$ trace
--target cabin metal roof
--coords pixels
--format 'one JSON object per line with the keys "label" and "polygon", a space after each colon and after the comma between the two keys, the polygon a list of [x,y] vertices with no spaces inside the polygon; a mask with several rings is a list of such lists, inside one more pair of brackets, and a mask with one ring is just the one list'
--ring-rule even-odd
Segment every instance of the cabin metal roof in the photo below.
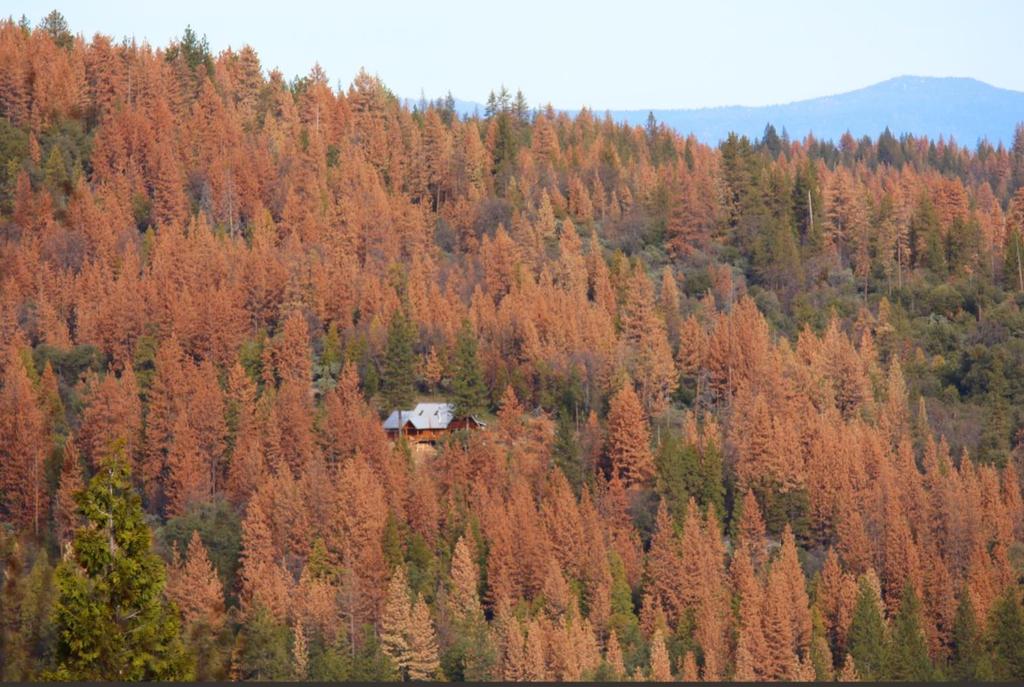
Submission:
{"label": "cabin metal roof", "polygon": [[[411,424],[416,430],[445,430],[455,418],[453,405],[449,403],[420,403],[412,410],[394,410],[384,422],[383,429],[395,431],[400,430],[400,420],[402,425]],[[486,425],[475,417],[471,416],[474,421],[481,426]]]}

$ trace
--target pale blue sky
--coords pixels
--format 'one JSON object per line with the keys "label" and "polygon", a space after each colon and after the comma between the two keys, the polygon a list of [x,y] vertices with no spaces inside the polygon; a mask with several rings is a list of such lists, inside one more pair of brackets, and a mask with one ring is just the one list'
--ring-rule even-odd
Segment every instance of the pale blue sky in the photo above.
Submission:
{"label": "pale blue sky", "polygon": [[0,12],[18,17],[24,13],[34,24],[52,8],[60,9],[76,33],[135,37],[163,47],[188,24],[207,37],[213,51],[249,44],[258,50],[265,68],[277,67],[288,77],[305,74],[318,60],[334,83],[348,84],[361,65],[380,76],[395,93],[408,97],[443,95],[448,90],[461,99],[481,101],[502,83],[511,89],[522,88],[532,106],[549,102],[562,108],[634,109],[780,103],[855,89],[898,75],[970,76],[1004,88],[1024,90],[1024,2],[969,0],[802,1],[628,2],[579,2],[508,0],[499,3],[422,1],[418,2],[366,1],[360,3],[285,1],[164,0],[158,3],[120,0],[8,0]]}

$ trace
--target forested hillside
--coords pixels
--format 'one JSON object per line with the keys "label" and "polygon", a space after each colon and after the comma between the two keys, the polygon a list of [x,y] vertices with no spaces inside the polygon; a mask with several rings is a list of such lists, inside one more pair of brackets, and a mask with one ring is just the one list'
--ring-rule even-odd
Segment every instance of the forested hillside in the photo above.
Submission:
{"label": "forested hillside", "polygon": [[[629,127],[586,111],[571,119],[499,90],[481,118],[460,119],[445,100],[410,109],[366,72],[338,92],[319,66],[295,81],[265,70],[252,47],[214,55],[192,30],[167,47],[74,36],[56,12],[36,26],[8,19],[0,27],[0,679],[580,680],[1024,679],[1024,505],[1021,490],[1024,384],[1024,127],[1011,150],[982,143],[972,149],[916,137],[788,141],[769,127],[758,141],[733,136],[714,149],[657,124]],[[488,422],[484,430],[456,432],[432,451],[389,440],[380,423],[390,411],[424,399],[450,400]]]}

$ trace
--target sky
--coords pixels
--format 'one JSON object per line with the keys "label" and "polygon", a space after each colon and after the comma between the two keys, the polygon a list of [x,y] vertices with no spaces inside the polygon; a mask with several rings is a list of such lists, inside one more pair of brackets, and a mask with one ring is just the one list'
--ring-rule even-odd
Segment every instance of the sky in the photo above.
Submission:
{"label": "sky", "polygon": [[73,32],[89,37],[97,32],[162,46],[180,36],[186,25],[207,36],[212,51],[249,44],[257,50],[264,68],[279,68],[288,78],[304,75],[318,61],[334,83],[346,87],[361,67],[381,77],[391,90],[402,97],[439,97],[450,91],[459,99],[482,102],[502,85],[523,91],[530,105],[553,104],[556,108],[643,109],[775,104],[844,92],[902,75],[973,77],[999,87],[1024,91],[1024,44],[1019,33],[1024,21],[1024,2],[972,0],[729,1],[704,2],[507,0],[503,3],[376,0],[357,2],[172,0],[150,3],[138,0],[7,0],[0,11],[18,18],[23,14],[35,24],[53,8],[63,12]]}

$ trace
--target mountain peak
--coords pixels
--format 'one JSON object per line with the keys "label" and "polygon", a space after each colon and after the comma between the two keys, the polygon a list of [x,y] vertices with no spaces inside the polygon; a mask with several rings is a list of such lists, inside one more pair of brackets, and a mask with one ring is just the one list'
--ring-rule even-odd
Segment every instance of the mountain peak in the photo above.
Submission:
{"label": "mountain peak", "polygon": [[[920,136],[954,138],[960,143],[972,145],[984,138],[991,142],[1006,141],[1012,137],[1016,124],[1024,119],[1024,93],[999,88],[974,78],[901,75],[866,87],[838,94],[783,104],[754,107],[733,106],[698,109],[669,109],[652,111],[658,120],[684,134],[692,133],[705,142],[715,143],[733,132],[753,138],[761,135],[767,122],[773,124],[777,130],[786,130],[792,138],[802,138],[813,131],[817,138],[837,140],[847,131],[857,137],[865,135],[876,136],[887,127],[896,135],[908,133]],[[637,125],[646,120],[648,110],[611,112],[614,118]]]}
{"label": "mountain peak", "polygon": [[973,77],[951,76],[936,76],[900,75],[871,85],[859,90],[864,90],[876,88],[880,89],[893,87],[908,88],[946,88],[967,87],[998,90],[1003,90]]}
{"label": "mountain peak", "polygon": [[[650,111],[658,120],[684,135],[692,133],[703,142],[715,144],[733,132],[753,138],[761,136],[767,123],[772,123],[779,132],[785,129],[792,139],[801,139],[812,131],[817,139],[837,141],[847,131],[856,136],[876,136],[887,128],[896,136],[906,133],[918,136],[953,138],[962,144],[973,145],[983,138],[994,143],[1011,141],[1017,123],[1024,121],[1024,93],[997,87],[972,77],[951,76],[939,77],[907,74],[898,76],[851,91],[799,101],[761,106],[730,106],[684,109],[650,109],[614,110],[609,113],[615,120],[637,125],[645,124]],[[456,111],[461,115],[471,116],[484,113],[484,106],[476,102],[456,100]],[[578,110],[566,110],[572,115]]]}

